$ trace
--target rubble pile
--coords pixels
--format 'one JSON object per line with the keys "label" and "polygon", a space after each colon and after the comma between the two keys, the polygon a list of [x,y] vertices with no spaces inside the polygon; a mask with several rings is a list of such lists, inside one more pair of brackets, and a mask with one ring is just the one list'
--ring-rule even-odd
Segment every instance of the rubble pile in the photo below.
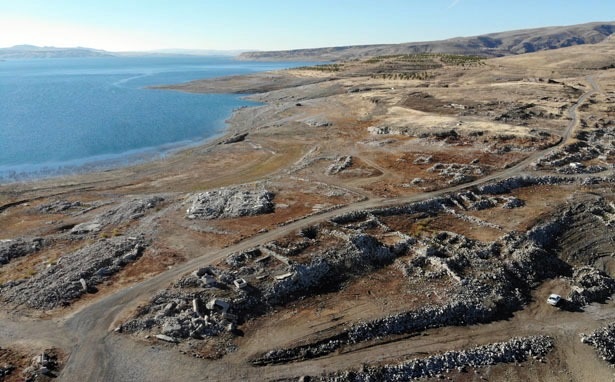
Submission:
{"label": "rubble pile", "polygon": [[615,291],[615,280],[608,276],[607,274],[589,266],[585,266],[580,268],[575,269],[573,275],[573,289],[568,296],[569,301],[579,306],[587,305],[593,302],[605,302]]}
{"label": "rubble pile", "polygon": [[24,369],[22,373],[25,381],[44,381],[51,380],[51,378],[57,378],[60,366],[57,353],[55,349],[49,349],[32,358],[30,365]]}
{"label": "rubble pile", "polygon": [[533,357],[543,357],[553,349],[553,339],[546,336],[532,336],[530,337],[515,337],[505,342],[501,342],[480,346],[465,350],[452,351],[424,358],[413,359],[399,364],[388,364],[381,366],[368,366],[359,371],[348,371],[315,378],[315,380],[330,381],[405,381],[418,378],[436,377],[453,370],[463,370],[467,367],[477,368],[502,363],[517,363],[524,362]]}
{"label": "rubble pile", "polygon": [[397,261],[398,267],[408,277],[426,277],[430,279],[448,275],[458,282],[462,282],[466,277],[466,272],[469,272],[468,277],[487,278],[492,275],[491,268],[493,268],[492,261],[500,256],[500,246],[497,242],[484,244],[455,233],[443,231],[433,237],[419,240],[412,250],[415,255],[407,262]]}
{"label": "rubble pile", "polygon": [[103,226],[110,225],[116,225],[138,219],[144,216],[147,210],[155,208],[163,202],[164,198],[157,196],[152,196],[141,199],[135,199],[121,203],[119,206],[104,213],[97,218],[96,221]]}
{"label": "rubble pile", "polygon": [[3,300],[11,303],[22,304],[35,309],[51,309],[67,305],[119,271],[122,267],[136,260],[142,253],[145,247],[145,240],[141,237],[118,237],[110,239],[104,239],[60,258],[56,264],[49,267],[29,278],[8,282],[0,286],[0,294]]}
{"label": "rubble pile", "polygon": [[189,219],[208,219],[231,218],[259,215],[274,212],[274,205],[273,201],[274,197],[274,193],[263,189],[258,190],[235,187],[229,187],[200,193],[194,195],[189,198],[190,207],[187,209],[186,214]]}
{"label": "rubble pile", "polygon": [[558,176],[515,176],[496,182],[476,187],[476,192],[480,194],[490,194],[497,195],[509,193],[515,189],[537,185],[554,185],[566,183],[572,183],[576,180],[574,178],[570,178]]}
{"label": "rubble pile", "polygon": [[[223,264],[231,269],[220,267],[202,268],[183,278],[172,288],[164,291],[151,300],[149,304],[141,310],[136,318],[122,325],[122,330],[129,332],[159,329],[165,334],[177,339],[205,337],[219,334],[229,323],[240,323],[247,318],[264,314],[275,306],[331,288],[337,288],[345,280],[355,275],[365,273],[390,263],[407,248],[407,242],[413,242],[410,237],[394,246],[385,246],[373,237],[365,234],[337,234],[347,240],[338,246],[321,251],[310,253],[306,262],[302,263],[290,259],[308,247],[304,244],[310,240],[302,236],[298,245],[281,246],[274,243],[229,255]],[[232,315],[233,321],[222,315],[213,315],[208,311],[197,317],[193,305],[195,299],[206,301],[223,298],[228,304],[227,314]],[[205,322],[194,320],[208,316]],[[308,231],[301,235],[311,235]]]}
{"label": "rubble pile", "polygon": [[428,164],[432,162],[433,157],[431,155],[428,155],[424,156],[416,156],[415,161],[414,159],[413,164],[418,164],[420,165],[424,164]]}
{"label": "rubble pile", "polygon": [[402,241],[396,249],[383,245],[373,237],[365,234],[357,234],[349,236],[349,243],[341,248],[329,249],[320,254],[315,254],[309,264],[294,264],[290,266],[288,271],[294,275],[267,286],[263,292],[263,299],[269,305],[277,305],[301,296],[312,294],[319,289],[324,289],[332,284],[339,284],[350,276],[369,272],[393,261],[406,247],[407,243],[413,241],[410,237],[407,242]]}
{"label": "rubble pile", "polygon": [[346,169],[352,165],[352,156],[342,156],[337,158],[336,159],[327,169],[326,172],[327,175],[333,175],[337,174]]}
{"label": "rubble pile", "polygon": [[[131,332],[157,332],[174,342],[189,338],[201,338],[219,335],[250,319],[270,312],[274,308],[305,297],[342,287],[347,280],[392,264],[412,283],[433,279],[446,288],[446,298],[428,305],[365,322],[357,322],[324,339],[292,348],[274,349],[250,361],[255,365],[265,365],[323,356],[343,347],[393,335],[421,332],[429,328],[485,323],[506,318],[530,301],[532,289],[546,279],[561,276],[571,276],[576,263],[570,264],[558,257],[558,243],[566,237],[581,205],[586,207],[583,211],[610,221],[605,201],[583,202],[568,205],[550,219],[535,226],[527,232],[508,233],[494,242],[481,242],[456,233],[441,231],[435,234],[412,237],[387,226],[388,218],[414,216],[421,219],[454,209],[480,209],[509,204],[519,205],[524,202],[514,197],[488,195],[488,191],[494,192],[527,185],[560,182],[561,178],[520,177],[500,183],[494,188],[478,189],[409,204],[370,210],[355,211],[332,218],[329,222],[305,228],[293,236],[230,255],[220,264],[199,269],[156,297],[132,320],[122,325],[122,329]],[[221,313],[214,308],[199,308],[204,301],[224,301],[225,310]],[[580,286],[587,280],[593,284],[597,278],[593,272],[576,275]],[[601,283],[610,287],[613,280],[600,278]]]}
{"label": "rubble pile", "polygon": [[35,252],[42,248],[45,244],[45,240],[41,238],[19,238],[12,240],[0,240],[0,266],[8,263],[13,259],[25,256]]}
{"label": "rubble pile", "polygon": [[[152,305],[142,308],[141,317],[128,321],[120,326],[120,331],[134,332],[157,327],[161,336],[161,340],[169,342],[177,342],[181,339],[191,338],[198,339],[215,336],[227,330],[233,330],[237,321],[237,316],[231,313],[232,309],[232,304],[228,300],[212,298],[205,303],[197,294],[179,293],[175,291],[166,290],[161,292],[152,299]],[[154,313],[152,317],[143,318],[146,312]]]}
{"label": "rubble pile", "polygon": [[601,198],[591,196],[588,201],[572,204],[568,210],[569,217],[566,222],[567,234],[563,235],[558,244],[560,248],[559,255],[561,259],[576,267],[594,266],[598,269],[608,269],[601,265],[613,252],[613,242],[615,238],[615,230],[613,230],[613,203]]}
{"label": "rubble pile", "polygon": [[464,191],[451,196],[451,201],[457,206],[465,210],[481,210],[493,208],[499,205],[503,208],[508,209],[518,208],[525,205],[524,201],[513,196],[495,196],[497,197],[482,194],[478,194],[472,191]]}
{"label": "rubble pile", "polygon": [[612,364],[615,364],[615,323],[612,323],[602,328],[598,329],[589,335],[581,335],[581,342],[588,344],[594,347],[599,356],[604,360]]}
{"label": "rubble pile", "polygon": [[508,196],[510,197],[504,197],[504,203],[501,208],[508,209],[512,209],[522,207],[525,205],[525,202],[522,200],[513,196]]}
{"label": "rubble pile", "polygon": [[[266,365],[323,356],[345,346],[391,335],[418,332],[437,327],[483,323],[506,317],[529,301],[531,289],[547,278],[570,273],[570,266],[562,261],[550,250],[558,235],[564,232],[566,218],[559,217],[535,227],[527,234],[508,234],[498,242],[487,244],[477,242],[453,233],[442,232],[429,239],[419,241],[413,248],[416,254],[405,266],[404,274],[410,277],[449,277],[457,282],[458,286],[447,304],[441,306],[433,305],[367,322],[358,323],[343,331],[319,342],[286,349],[274,349],[251,361],[255,365]],[[439,267],[440,272],[433,270],[434,266]]]}
{"label": "rubble pile", "polygon": [[484,170],[480,166],[467,164],[449,163],[435,163],[433,166],[427,169],[428,172],[437,173],[441,176],[449,178],[448,184],[455,185],[469,182],[473,180],[478,176],[484,175]]}
{"label": "rubble pile", "polygon": [[[612,166],[612,159],[615,155],[615,121],[602,119],[595,122],[592,128],[587,128],[587,121],[582,121],[585,128],[578,132],[576,136],[577,142],[565,146],[560,149],[548,154],[536,163],[536,168],[555,168],[557,172],[567,174],[594,173],[603,171]],[[596,160],[602,161],[602,165],[595,164],[586,166],[581,162]]]}

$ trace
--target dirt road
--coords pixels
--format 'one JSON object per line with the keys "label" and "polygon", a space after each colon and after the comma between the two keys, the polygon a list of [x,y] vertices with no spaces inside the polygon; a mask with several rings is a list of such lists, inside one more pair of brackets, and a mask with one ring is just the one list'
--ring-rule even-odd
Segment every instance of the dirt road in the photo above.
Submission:
{"label": "dirt road", "polygon": [[[233,358],[231,354],[226,362],[212,363],[183,356],[169,346],[153,347],[113,333],[117,320],[141,302],[146,302],[154,293],[166,287],[174,280],[197,267],[217,262],[233,252],[241,251],[276,239],[307,226],[321,222],[343,213],[420,201],[517,175],[522,175],[529,164],[558,148],[570,139],[579,120],[576,109],[591,96],[601,90],[594,77],[586,77],[592,89],[583,94],[568,110],[569,121],[561,141],[553,147],[533,154],[510,168],[469,183],[409,197],[370,199],[320,214],[311,216],[252,237],[222,250],[213,251],[175,267],[157,276],[102,298],[61,320],[42,320],[24,319],[16,321],[10,316],[0,317],[0,346],[8,346],[14,342],[51,344],[62,348],[71,354],[60,378],[65,381],[107,381],[120,380],[141,381],[164,380],[207,380],[209,375],[215,375],[218,381],[221,369],[213,373],[212,368],[224,369]],[[238,365],[236,359],[227,375],[229,379],[246,378],[259,380],[283,376],[293,376],[354,366],[367,361],[378,361],[384,353],[391,357],[443,350],[468,344],[507,338],[513,330],[517,335],[518,327],[525,327],[528,334],[551,334],[558,338],[561,328],[568,328],[572,337],[580,330],[588,330],[597,321],[588,319],[579,322],[579,316],[571,313],[558,313],[556,322],[552,312],[534,312],[531,307],[526,311],[518,313],[513,320],[475,327],[459,328],[444,328],[428,332],[421,340],[412,339],[412,345],[406,340],[298,364],[261,368],[256,375],[246,363]],[[610,303],[608,306],[592,308],[603,320],[615,318],[615,314]],[[520,325],[518,320],[526,320]],[[609,313],[602,313],[607,308]]]}

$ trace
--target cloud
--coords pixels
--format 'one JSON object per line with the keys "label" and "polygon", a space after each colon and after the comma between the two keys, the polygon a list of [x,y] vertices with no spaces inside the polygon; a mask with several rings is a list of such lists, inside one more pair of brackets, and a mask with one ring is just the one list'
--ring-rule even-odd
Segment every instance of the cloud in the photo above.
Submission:
{"label": "cloud", "polygon": [[452,2],[450,4],[447,8],[448,9],[450,9],[454,7],[459,4],[461,0],[452,0]]}

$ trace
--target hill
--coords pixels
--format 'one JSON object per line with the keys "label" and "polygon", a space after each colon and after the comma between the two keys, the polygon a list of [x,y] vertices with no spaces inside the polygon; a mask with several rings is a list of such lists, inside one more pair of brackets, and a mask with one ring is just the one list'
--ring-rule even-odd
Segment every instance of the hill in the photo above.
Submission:
{"label": "hill", "polygon": [[32,45],[16,45],[16,46],[5,48],[0,48],[0,59],[21,59],[44,58],[98,57],[115,56],[111,53],[106,51],[80,47],[63,48],[57,47],[40,47]]}
{"label": "hill", "polygon": [[461,37],[438,41],[395,44],[367,45],[274,51],[250,52],[242,53],[238,58],[248,60],[290,60],[313,61],[334,61],[361,58],[372,56],[423,53],[437,53],[468,54],[495,57],[540,51],[585,44],[594,44],[602,41],[615,32],[615,22],[597,22],[568,26],[549,27],[502,32],[470,37]]}

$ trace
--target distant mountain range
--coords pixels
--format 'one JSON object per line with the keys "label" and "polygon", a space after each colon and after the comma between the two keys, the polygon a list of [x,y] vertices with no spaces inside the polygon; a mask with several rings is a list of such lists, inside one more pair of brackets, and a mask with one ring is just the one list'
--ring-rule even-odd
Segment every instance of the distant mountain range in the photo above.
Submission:
{"label": "distant mountain range", "polygon": [[107,51],[81,47],[71,47],[67,48],[53,47],[40,47],[32,45],[16,45],[16,46],[5,48],[0,48],[0,60],[7,59],[23,59],[46,58],[67,58],[90,57],[105,57],[128,56],[211,56],[215,55],[220,56],[234,56],[246,50],[206,50],[184,49],[164,49],[151,51],[137,52],[111,52]]}
{"label": "distant mountain range", "polygon": [[371,56],[404,54],[429,53],[470,54],[493,57],[526,53],[584,44],[594,44],[602,41],[615,32],[615,22],[596,22],[569,26],[549,27],[502,32],[470,37],[461,37],[438,41],[392,44],[348,46],[280,51],[263,51],[242,53],[238,58],[248,60],[279,61],[332,61],[362,58]]}
{"label": "distant mountain range", "polygon": [[394,44],[364,45],[277,51],[264,51],[248,52],[244,50],[207,50],[185,49],[165,49],[142,52],[113,52],[81,47],[60,48],[56,47],[41,47],[30,45],[18,45],[7,48],[0,48],[0,59],[57,58],[129,56],[176,56],[180,55],[199,56],[217,55],[232,56],[238,55],[238,59],[269,61],[332,61],[354,59],[382,55],[425,53],[469,54],[493,57],[526,53],[577,45],[598,43],[615,33],[615,22],[597,22],[568,26],[538,28],[494,33],[470,37],[460,37],[437,41]]}
{"label": "distant mountain range", "polygon": [[101,50],[79,47],[69,48],[47,47],[40,47],[32,45],[18,45],[8,48],[0,48],[0,59],[18,59],[41,58],[59,58],[82,57],[95,57],[114,56],[111,53]]}

